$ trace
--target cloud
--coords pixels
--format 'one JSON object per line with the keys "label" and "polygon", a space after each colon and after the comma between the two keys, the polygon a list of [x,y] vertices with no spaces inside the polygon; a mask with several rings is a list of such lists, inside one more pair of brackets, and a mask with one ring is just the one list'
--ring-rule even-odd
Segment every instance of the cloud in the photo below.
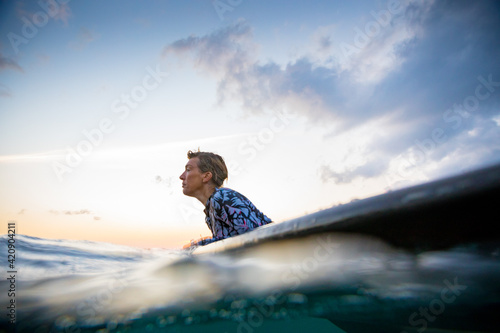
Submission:
{"label": "cloud", "polygon": [[79,50],[80,50],[84,49],[87,45],[96,40],[99,36],[95,33],[84,27],[81,27],[79,31],[77,38],[75,41],[70,42],[69,46],[74,49]]}
{"label": "cloud", "polygon": [[[20,18],[26,17],[31,19],[37,12],[47,12],[47,8],[40,5],[42,3],[46,5],[46,1],[40,2],[36,2],[21,0],[15,1],[16,11],[16,15]],[[59,1],[54,1],[53,3],[51,2],[48,10],[50,11],[50,17],[57,21],[61,22],[67,27],[69,20],[72,15],[71,9],[68,3],[59,3]]]}
{"label": "cloud", "polygon": [[70,211],[67,210],[63,212],[65,213],[63,214],[68,215],[83,215],[92,214],[92,212],[87,209],[80,209],[82,210]]}
{"label": "cloud", "polygon": [[49,214],[50,213],[54,215],[66,215],[70,216],[89,215],[93,215],[92,218],[95,222],[101,220],[101,217],[97,216],[91,211],[87,209],[81,209],[79,210],[49,210]]}
{"label": "cloud", "polygon": [[[23,69],[18,63],[11,59],[5,56],[0,53],[0,72],[4,71],[5,70],[12,70],[24,73]],[[10,90],[8,86],[5,85],[0,83],[0,97],[11,97],[12,95]]]}
{"label": "cloud", "polygon": [[0,97],[11,97],[12,95],[10,90],[7,86],[0,83]]}
{"label": "cloud", "polygon": [[91,211],[87,209],[81,209],[79,210],[49,210],[49,214],[50,213],[54,215],[66,215],[70,216],[89,215],[93,215],[92,218],[95,222],[101,220],[101,217],[97,216]]}
{"label": "cloud", "polygon": [[78,210],[60,210],[62,211],[54,210],[53,210],[48,211],[52,214],[57,215],[61,214],[68,215],[86,215],[93,214],[90,210],[86,209],[82,209]]}
{"label": "cloud", "polygon": [[168,187],[171,187],[173,184],[175,180],[175,178],[171,176],[169,177],[163,177],[159,175],[157,175],[154,180],[155,183],[158,184],[162,184]]}
{"label": "cloud", "polygon": [[62,3],[64,4],[59,4],[59,8],[57,12],[54,17],[55,20],[63,22],[66,27],[68,24],[69,19],[72,15],[72,12],[68,4],[66,3]]}
{"label": "cloud", "polygon": [[[332,26],[313,35],[316,50],[321,50],[321,56],[306,55],[282,65],[272,61],[259,62],[251,27],[246,21],[240,21],[205,36],[193,36],[173,42],[165,47],[163,56],[189,57],[196,68],[215,77],[218,83],[218,100],[220,105],[229,100],[238,101],[244,111],[255,113],[284,108],[303,114],[317,124],[330,124],[335,129],[330,138],[381,118],[391,119],[384,137],[369,144],[365,150],[371,152],[370,159],[350,169],[332,171],[328,165],[321,169],[320,176],[325,181],[332,179],[339,182],[347,182],[356,177],[374,177],[389,171],[391,159],[401,156],[415,167],[424,169],[424,165],[440,162],[451,166],[448,160],[452,155],[456,166],[475,164],[469,158],[473,156],[483,162],[500,160],[498,149],[488,141],[499,136],[500,129],[493,117],[498,117],[500,101],[500,42],[500,3],[493,1],[408,1],[399,14],[395,15],[363,44],[358,43],[358,50],[347,60],[341,57],[341,44],[334,45],[340,39],[329,36],[337,30]],[[358,29],[366,29],[370,26],[368,21]],[[349,43],[355,45],[356,37]]]}
{"label": "cloud", "polygon": [[243,21],[241,20],[236,23],[205,36],[199,37],[193,35],[176,41],[164,48],[162,54],[165,58],[172,54],[179,57],[190,56],[194,64],[198,68],[216,75],[225,75],[229,72],[238,73],[243,73],[248,70],[247,66],[251,63],[251,55],[250,49],[256,46],[252,41],[252,33],[251,28]]}
{"label": "cloud", "polygon": [[[184,141],[174,141],[162,143],[143,146],[138,146],[110,149],[105,149],[94,152],[91,156],[101,161],[131,160],[135,160],[139,157],[150,158],[157,158],[162,154],[182,149],[182,153],[186,154],[185,147],[194,147],[214,144],[219,143],[231,142],[233,140],[246,137],[246,133],[238,133],[240,134],[222,135],[205,138],[195,139]],[[0,163],[25,163],[40,162],[44,163],[54,161],[67,161],[68,156],[75,155],[75,150],[63,149],[28,154],[10,155],[0,155]]]}
{"label": "cloud", "polygon": [[137,18],[132,21],[140,27],[143,28],[149,28],[153,25],[152,24],[151,20],[146,18],[140,17]]}
{"label": "cloud", "polygon": [[38,153],[28,154],[12,155],[8,155],[0,156],[0,163],[10,162],[14,163],[19,162],[43,162],[52,160],[56,160],[63,159],[65,156],[66,151],[62,150],[58,150],[54,151],[51,151]]}
{"label": "cloud", "polygon": [[195,67],[216,77],[219,81],[217,92],[220,105],[231,99],[240,100],[243,108],[251,112],[260,113],[267,109],[274,109],[289,106],[300,105],[303,112],[305,107],[312,112],[317,109],[323,109],[321,95],[335,91],[335,81],[331,79],[335,72],[328,68],[313,68],[313,64],[308,59],[301,59],[294,63],[288,64],[285,69],[273,62],[261,64],[257,61],[257,45],[253,41],[252,30],[245,21],[240,20],[235,23],[206,36],[199,37],[193,36],[173,42],[164,48],[163,56],[175,55],[179,57],[190,56]]}
{"label": "cloud", "polygon": [[0,53],[0,71],[2,71],[8,69],[15,70],[20,72],[24,72],[24,70],[22,68],[18,63],[13,60],[6,57]]}
{"label": "cloud", "polygon": [[332,181],[337,184],[345,184],[350,183],[357,178],[369,178],[374,177],[378,175],[387,169],[387,160],[382,158],[373,159],[373,157],[370,162],[363,164],[352,169],[344,169],[341,171],[336,171],[329,165],[323,165],[318,169],[320,177],[323,182],[327,182]]}

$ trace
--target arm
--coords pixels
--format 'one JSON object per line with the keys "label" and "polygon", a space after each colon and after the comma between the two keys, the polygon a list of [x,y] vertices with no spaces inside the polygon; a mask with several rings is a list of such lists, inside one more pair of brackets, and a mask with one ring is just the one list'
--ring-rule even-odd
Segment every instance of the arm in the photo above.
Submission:
{"label": "arm", "polygon": [[196,243],[197,246],[203,246],[211,243],[219,239],[215,238],[212,238],[207,236],[208,237],[204,237],[197,240]]}
{"label": "arm", "polygon": [[188,249],[200,246],[206,245],[216,240],[218,240],[217,239],[207,236],[196,240],[191,240],[190,243],[187,244],[183,246],[183,249]]}

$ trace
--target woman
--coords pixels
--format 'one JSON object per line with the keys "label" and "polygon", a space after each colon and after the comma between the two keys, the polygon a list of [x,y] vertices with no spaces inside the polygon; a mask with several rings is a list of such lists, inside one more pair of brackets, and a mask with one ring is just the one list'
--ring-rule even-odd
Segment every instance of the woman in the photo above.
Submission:
{"label": "woman", "polygon": [[198,152],[188,151],[187,155],[188,161],[185,167],[185,171],[179,176],[182,181],[183,193],[188,196],[195,197],[205,205],[205,220],[208,227],[212,233],[212,238],[203,238],[197,241],[193,241],[185,247],[204,245],[219,240],[244,233],[252,230],[258,227],[273,222],[255,207],[246,197],[234,190],[227,188],[221,187],[224,181],[228,176],[227,168],[222,157],[214,153],[197,151]]}

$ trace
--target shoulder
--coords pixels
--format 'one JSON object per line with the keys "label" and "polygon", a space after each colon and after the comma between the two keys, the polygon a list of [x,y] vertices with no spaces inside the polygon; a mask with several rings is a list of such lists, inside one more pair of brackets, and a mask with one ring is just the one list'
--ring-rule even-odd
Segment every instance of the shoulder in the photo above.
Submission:
{"label": "shoulder", "polygon": [[212,195],[212,199],[215,200],[220,201],[224,201],[229,200],[234,197],[240,195],[239,193],[229,188],[221,187],[220,188],[216,188],[214,194]]}
{"label": "shoulder", "polygon": [[246,206],[252,203],[242,194],[241,193],[229,188],[219,188],[214,195],[217,199],[226,203],[231,206]]}
{"label": "shoulder", "polygon": [[217,189],[216,190],[215,195],[222,197],[244,197],[242,194],[230,188],[225,187],[221,187]]}
{"label": "shoulder", "polygon": [[232,189],[222,187],[220,188],[216,188],[214,192],[209,199],[211,209],[219,214],[227,207],[237,207],[241,205],[241,199],[239,199],[240,194]]}
{"label": "shoulder", "polygon": [[216,188],[215,191],[211,197],[211,200],[220,201],[225,201],[232,200],[236,198],[242,200],[246,200],[246,198],[240,193],[232,189],[224,187],[219,187],[221,188]]}

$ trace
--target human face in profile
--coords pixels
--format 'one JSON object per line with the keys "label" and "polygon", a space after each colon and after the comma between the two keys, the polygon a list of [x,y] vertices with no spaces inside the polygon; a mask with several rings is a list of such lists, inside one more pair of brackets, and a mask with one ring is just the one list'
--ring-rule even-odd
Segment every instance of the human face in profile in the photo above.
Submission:
{"label": "human face in profile", "polygon": [[188,160],[187,164],[185,165],[185,169],[183,173],[179,177],[182,181],[182,187],[184,195],[196,197],[198,193],[202,192],[205,183],[203,180],[206,173],[202,173],[198,166],[199,158],[195,157]]}

